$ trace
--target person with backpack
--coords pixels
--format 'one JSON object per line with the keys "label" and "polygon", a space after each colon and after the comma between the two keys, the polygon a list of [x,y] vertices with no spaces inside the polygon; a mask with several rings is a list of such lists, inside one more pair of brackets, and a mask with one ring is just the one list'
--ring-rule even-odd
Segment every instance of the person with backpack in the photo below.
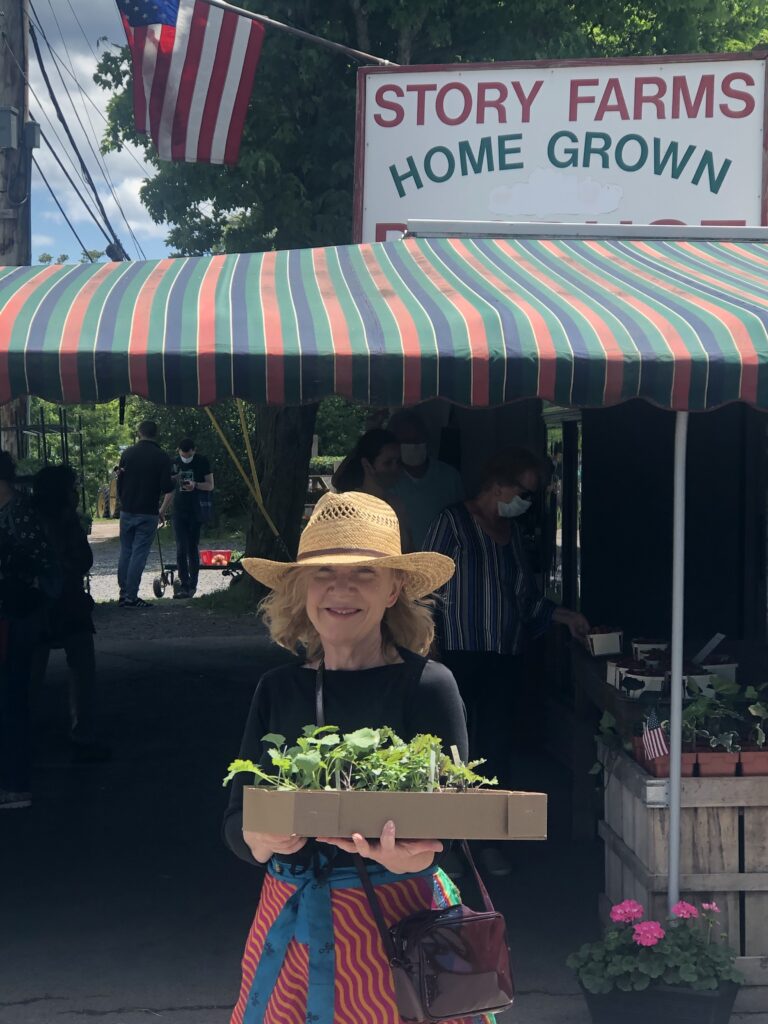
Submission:
{"label": "person with backpack", "polygon": [[177,452],[172,468],[172,476],[176,486],[173,501],[173,523],[176,542],[176,554],[179,580],[181,585],[173,596],[184,599],[194,597],[198,586],[199,566],[199,542],[202,525],[212,519],[212,493],[214,489],[214,480],[209,461],[206,457],[196,451],[194,440],[188,436],[179,441]]}

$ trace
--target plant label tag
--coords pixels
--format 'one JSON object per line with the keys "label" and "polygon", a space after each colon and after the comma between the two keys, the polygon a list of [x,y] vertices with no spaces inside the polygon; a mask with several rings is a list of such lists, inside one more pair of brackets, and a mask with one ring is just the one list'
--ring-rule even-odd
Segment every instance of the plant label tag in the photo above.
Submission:
{"label": "plant label tag", "polygon": [[460,767],[462,763],[459,754],[458,749],[456,745],[452,745],[450,748],[452,758],[456,766]]}
{"label": "plant label tag", "polygon": [[693,657],[692,661],[700,666],[705,660],[725,638],[725,634],[716,633],[698,653]]}

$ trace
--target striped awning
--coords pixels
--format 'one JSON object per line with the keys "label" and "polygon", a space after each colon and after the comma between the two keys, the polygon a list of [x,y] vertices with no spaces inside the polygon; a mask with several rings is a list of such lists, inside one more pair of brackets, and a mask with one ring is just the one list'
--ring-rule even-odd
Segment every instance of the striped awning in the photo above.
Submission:
{"label": "striped awning", "polygon": [[298,404],[337,394],[369,404],[395,406],[438,396],[463,405],[487,406],[535,396],[563,406],[598,407],[641,397],[666,408],[700,410],[739,400],[768,409],[768,244],[761,242],[412,238],[402,241],[356,246],[126,263],[0,269],[0,403],[27,393],[64,403],[103,401],[128,393],[175,405],[206,405],[235,395],[257,403]]}

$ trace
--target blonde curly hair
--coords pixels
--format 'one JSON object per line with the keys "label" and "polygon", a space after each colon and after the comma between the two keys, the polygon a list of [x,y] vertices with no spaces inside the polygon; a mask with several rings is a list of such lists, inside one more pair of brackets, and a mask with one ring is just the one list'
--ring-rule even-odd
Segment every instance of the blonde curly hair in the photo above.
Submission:
{"label": "blonde curly hair", "polygon": [[[273,640],[279,645],[295,654],[303,654],[310,663],[319,660],[323,653],[322,640],[310,620],[306,609],[307,583],[314,570],[297,567],[286,574],[278,586],[261,602],[259,610]],[[395,661],[398,655],[397,648],[403,648],[425,656],[430,651],[434,637],[434,626],[431,601],[408,598],[402,590],[395,605],[385,611],[381,625],[384,656],[389,661]],[[397,570],[391,570],[398,580],[405,575]]]}

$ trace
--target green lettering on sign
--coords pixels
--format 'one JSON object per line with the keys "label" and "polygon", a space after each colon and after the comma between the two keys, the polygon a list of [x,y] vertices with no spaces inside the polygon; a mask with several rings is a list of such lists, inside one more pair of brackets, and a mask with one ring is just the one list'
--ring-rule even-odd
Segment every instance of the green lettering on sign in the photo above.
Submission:
{"label": "green lettering on sign", "polygon": [[520,154],[521,150],[520,145],[514,146],[511,143],[518,142],[522,139],[522,133],[514,133],[512,134],[502,135],[498,136],[497,142],[498,148],[498,170],[522,169],[524,165],[522,161],[510,161],[508,157]]}
{"label": "green lettering on sign", "polygon": [[407,179],[412,178],[418,190],[423,187],[423,182],[417,168],[413,156],[407,158],[408,171],[400,173],[394,164],[389,166],[389,170],[395,184],[399,197],[402,198],[405,196],[405,190],[404,183]]}
{"label": "green lettering on sign", "polygon": [[484,162],[488,171],[494,171],[493,154],[490,135],[479,139],[477,154],[473,151],[471,144],[468,140],[461,140],[458,144],[460,170],[461,176],[467,176],[470,165],[474,174],[482,173]]}
{"label": "green lettering on sign", "polygon": [[[436,183],[441,183],[448,180],[453,174],[455,169],[455,159],[452,152],[446,146],[436,146],[428,150],[424,159],[424,169],[427,176],[430,180]],[[446,162],[445,170],[441,173],[435,170],[433,164],[434,158],[440,156],[444,157]]]}

